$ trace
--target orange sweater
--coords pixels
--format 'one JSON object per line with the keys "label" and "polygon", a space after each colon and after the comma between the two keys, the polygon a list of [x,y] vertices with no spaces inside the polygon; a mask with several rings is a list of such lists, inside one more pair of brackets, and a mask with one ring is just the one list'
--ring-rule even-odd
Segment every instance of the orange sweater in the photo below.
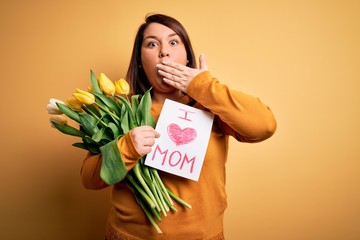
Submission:
{"label": "orange sweater", "polygon": [[[211,76],[209,72],[203,72],[194,78],[188,88],[187,96],[178,101],[187,104],[190,97],[196,100],[194,107],[204,110],[208,110],[215,114],[214,123],[200,177],[198,182],[176,176],[159,171],[163,181],[174,193],[192,205],[192,209],[187,209],[174,202],[178,212],[168,214],[159,225],[163,233],[159,234],[148,221],[141,208],[137,203],[131,191],[121,182],[112,186],[111,202],[112,206],[109,216],[107,234],[107,239],[141,239],[152,240],[169,239],[173,240],[180,239],[223,239],[223,218],[227,203],[225,187],[226,179],[225,165],[227,160],[228,146],[228,137],[232,136],[240,142],[258,142],[269,138],[274,132],[276,128],[276,121],[270,109],[257,98],[230,89]],[[100,179],[101,155],[88,154],[82,166],[81,175],[84,186],[89,189],[100,189],[108,186]],[[129,134],[119,140],[118,145],[127,169],[130,170],[141,156],[136,152]],[[163,105],[153,104],[151,111],[157,121]]]}

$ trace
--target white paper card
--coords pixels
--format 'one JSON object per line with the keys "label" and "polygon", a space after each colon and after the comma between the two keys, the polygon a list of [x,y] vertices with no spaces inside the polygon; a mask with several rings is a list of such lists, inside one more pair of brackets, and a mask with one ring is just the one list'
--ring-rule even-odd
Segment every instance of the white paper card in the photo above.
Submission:
{"label": "white paper card", "polygon": [[144,164],[160,170],[193,180],[198,181],[203,163],[209,140],[213,121],[213,114],[170,100],[166,99],[155,129],[160,133],[160,137],[156,139],[152,151],[147,156]]}

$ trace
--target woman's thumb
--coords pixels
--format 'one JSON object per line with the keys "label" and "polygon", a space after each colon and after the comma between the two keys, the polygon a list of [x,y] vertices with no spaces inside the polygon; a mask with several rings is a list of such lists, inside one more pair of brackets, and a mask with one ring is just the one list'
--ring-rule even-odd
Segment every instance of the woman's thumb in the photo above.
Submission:
{"label": "woman's thumb", "polygon": [[208,67],[206,63],[204,53],[202,53],[199,58],[199,63],[200,67],[199,69],[204,71],[208,70]]}

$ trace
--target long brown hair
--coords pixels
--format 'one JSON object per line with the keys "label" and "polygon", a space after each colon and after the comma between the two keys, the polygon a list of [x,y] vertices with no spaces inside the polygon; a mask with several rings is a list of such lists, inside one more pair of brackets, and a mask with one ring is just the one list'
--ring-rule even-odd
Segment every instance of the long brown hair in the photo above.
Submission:
{"label": "long brown hair", "polygon": [[126,78],[130,84],[131,88],[132,94],[144,94],[146,90],[150,88],[151,86],[145,73],[141,67],[141,47],[142,45],[144,32],[148,26],[152,23],[158,23],[163,25],[173,30],[181,39],[185,47],[188,61],[187,66],[194,68],[196,68],[196,61],[194,52],[188,35],[185,29],[181,23],[177,20],[169,16],[161,14],[154,14],[152,15],[147,15],[145,19],[145,23],[140,26],[136,35],[133,47],[132,55],[127,73]]}

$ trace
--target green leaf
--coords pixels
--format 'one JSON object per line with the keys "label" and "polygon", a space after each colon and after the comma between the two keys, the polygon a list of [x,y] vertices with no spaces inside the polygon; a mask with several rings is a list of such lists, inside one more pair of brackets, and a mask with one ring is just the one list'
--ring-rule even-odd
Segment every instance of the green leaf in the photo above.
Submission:
{"label": "green leaf", "polygon": [[93,93],[102,93],[102,92],[99,86],[96,75],[94,73],[91,69],[90,71],[90,75],[93,91]]}
{"label": "green leaf", "polygon": [[118,136],[114,136],[114,135],[110,127],[106,127],[104,133],[102,137],[102,140],[105,140],[107,142],[114,140],[114,138],[118,137],[119,135]]}
{"label": "green leaf", "polygon": [[108,107],[107,108],[106,104],[102,103],[104,102],[100,100],[102,99],[96,98],[96,103],[100,108],[100,112],[102,116],[105,112],[107,115],[107,111],[110,111]]}
{"label": "green leaf", "polygon": [[96,108],[94,104],[90,105],[87,105],[86,108],[89,112],[90,111],[96,115],[96,116],[101,117],[101,115],[100,111]]}
{"label": "green leaf", "polygon": [[83,132],[71,126],[67,125],[63,125],[56,122],[52,121],[52,123],[55,127],[57,129],[61,132],[68,135],[77,136],[83,138],[87,135]]}
{"label": "green leaf", "polygon": [[87,150],[88,150],[88,149],[87,145],[81,142],[76,143],[72,144],[72,146]]}
{"label": "green leaf", "polygon": [[120,110],[117,103],[112,99],[101,93],[94,93],[94,95],[104,103],[110,111],[114,112],[118,115],[116,116],[120,116]]}
{"label": "green leaf", "polygon": [[114,138],[118,137],[118,135],[119,137],[121,133],[120,130],[117,125],[111,122],[109,123],[108,124],[108,128],[110,128],[113,134]]}
{"label": "green leaf", "polygon": [[152,103],[150,91],[152,89],[148,89],[150,90],[147,90],[141,100],[138,108],[136,112],[136,115],[137,121],[139,124],[140,125],[148,125],[154,127],[155,127],[156,124],[154,119],[152,115],[151,114],[151,109]]}
{"label": "green leaf", "polygon": [[85,130],[87,132],[92,136],[94,134],[98,131],[97,122],[98,122],[95,118],[88,114],[84,113],[80,113],[80,121],[81,125]]}
{"label": "green leaf", "polygon": [[[121,96],[115,96],[120,99],[123,103],[121,111],[121,114],[126,115],[124,112],[124,111],[127,112],[128,116],[128,119],[129,129],[131,129],[135,127],[139,126],[138,121],[137,123],[136,118],[133,110],[128,100]],[[123,108],[125,104],[125,109],[123,109]],[[123,126],[123,122],[121,125]]]}
{"label": "green leaf", "polygon": [[93,144],[94,143],[93,139],[89,136],[88,135],[83,138],[84,143],[89,144]]}
{"label": "green leaf", "polygon": [[116,138],[116,139],[100,147],[100,150],[102,154],[102,163],[100,171],[100,176],[104,182],[108,184],[108,185],[112,185],[119,182],[125,178],[127,173],[126,167],[124,162],[123,161],[117,144],[118,140],[118,138]]}
{"label": "green leaf", "polygon": [[97,143],[100,143],[101,140],[105,140],[105,142],[108,142],[113,140],[114,138],[112,130],[108,127],[104,127],[98,131],[92,136],[92,140]]}
{"label": "green leaf", "polygon": [[128,133],[130,130],[131,129],[129,125],[129,115],[128,111],[125,111],[123,115],[123,117],[121,121],[121,127],[124,134]]}
{"label": "green leaf", "polygon": [[92,137],[93,141],[96,142],[100,142],[103,138],[104,133],[106,129],[104,128],[101,129],[95,133]]}
{"label": "green leaf", "polygon": [[139,101],[140,95],[133,95],[131,98],[131,102],[133,111],[136,112],[139,105]]}
{"label": "green leaf", "polygon": [[79,142],[77,143],[72,144],[72,146],[87,150],[88,151],[92,152],[94,154],[99,154],[100,152],[99,147],[97,145],[93,144],[88,144]]}
{"label": "green leaf", "polygon": [[57,102],[56,104],[61,112],[63,112],[65,115],[74,120],[77,122],[80,122],[79,113],[78,113],[75,111],[71,109],[71,108],[64,104]]}

